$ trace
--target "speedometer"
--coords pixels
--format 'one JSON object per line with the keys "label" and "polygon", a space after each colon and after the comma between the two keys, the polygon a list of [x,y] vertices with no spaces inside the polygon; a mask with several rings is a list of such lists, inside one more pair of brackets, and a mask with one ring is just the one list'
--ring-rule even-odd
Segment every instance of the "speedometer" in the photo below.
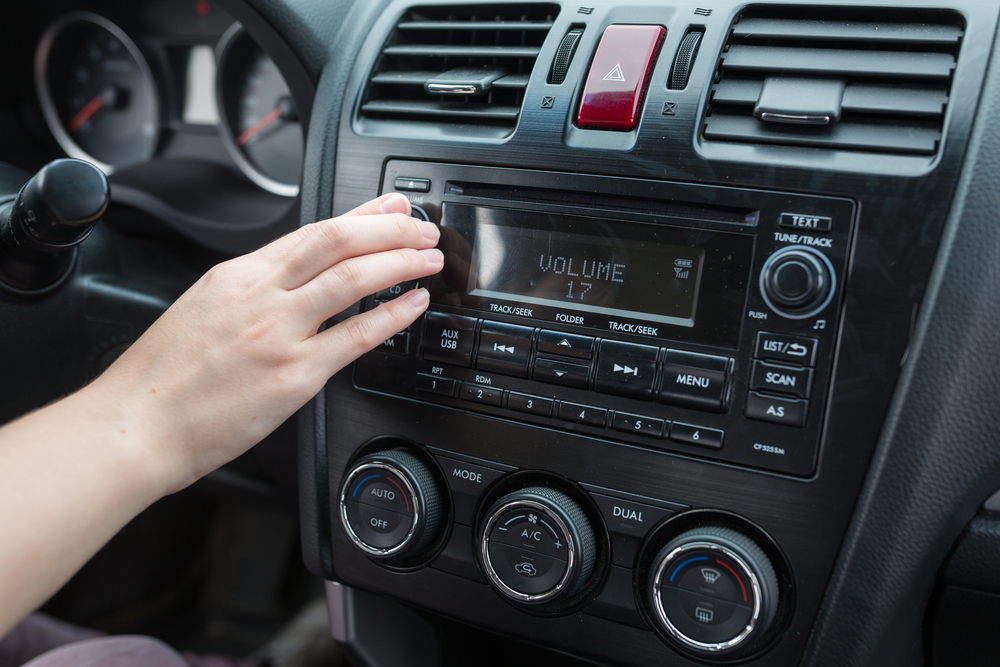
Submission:
{"label": "speedometer", "polygon": [[92,162],[107,173],[150,160],[155,151],[159,136],[160,119],[159,100],[152,74],[141,52],[122,30],[108,20],[92,13],[78,12],[63,16],[46,30],[36,51],[35,78],[43,115],[56,140],[68,155]]}
{"label": "speedometer", "polygon": [[243,173],[253,182],[272,193],[290,197],[298,195],[304,149],[301,124],[288,86],[274,62],[239,24],[235,24],[220,40],[217,55],[217,91],[223,140],[232,157]]}

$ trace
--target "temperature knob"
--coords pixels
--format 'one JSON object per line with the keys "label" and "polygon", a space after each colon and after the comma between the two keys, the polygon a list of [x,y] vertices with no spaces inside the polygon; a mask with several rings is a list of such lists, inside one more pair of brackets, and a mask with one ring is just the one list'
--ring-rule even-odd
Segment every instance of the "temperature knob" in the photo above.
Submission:
{"label": "temperature knob", "polygon": [[585,587],[593,572],[597,553],[594,531],[582,508],[565,493],[547,487],[531,487],[504,496],[490,508],[481,536],[480,555],[486,573],[495,589],[510,600],[528,605],[551,604],[571,597]]}
{"label": "temperature knob", "polygon": [[831,263],[823,254],[808,246],[792,246],[781,250],[772,255],[764,265],[760,279],[761,291],[766,302],[776,312],[793,319],[803,319],[813,316],[828,305],[833,296],[835,279]]}
{"label": "temperature knob", "polygon": [[741,533],[728,528],[710,526],[687,531],[669,542],[654,559],[653,576],[647,592],[657,621],[670,637],[684,648],[702,655],[719,655],[752,650],[770,626],[776,614],[779,598],[777,577],[770,561],[755,542]]}
{"label": "temperature knob", "polygon": [[348,536],[357,547],[373,558],[388,560],[401,560],[423,553],[442,534],[445,509],[441,485],[426,465],[413,455],[402,451],[390,450],[366,456],[358,460],[348,473],[341,491],[340,504],[341,519]]}

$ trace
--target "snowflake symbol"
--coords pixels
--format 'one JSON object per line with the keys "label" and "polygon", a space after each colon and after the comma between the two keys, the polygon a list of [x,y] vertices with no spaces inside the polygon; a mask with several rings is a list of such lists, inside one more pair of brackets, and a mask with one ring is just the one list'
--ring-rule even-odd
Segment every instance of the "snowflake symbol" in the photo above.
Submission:
{"label": "snowflake symbol", "polygon": [[530,514],[528,519],[530,523],[534,524],[537,523],[537,516],[533,514]]}

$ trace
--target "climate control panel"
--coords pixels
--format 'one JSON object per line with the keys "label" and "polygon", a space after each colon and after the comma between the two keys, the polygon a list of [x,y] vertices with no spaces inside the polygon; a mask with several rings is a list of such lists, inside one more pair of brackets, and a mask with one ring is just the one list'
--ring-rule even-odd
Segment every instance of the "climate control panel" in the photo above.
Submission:
{"label": "climate control panel", "polygon": [[342,529],[357,550],[388,571],[414,572],[425,568],[486,584],[499,599],[529,614],[556,617],[579,613],[654,632],[676,651],[708,660],[744,658],[762,650],[780,633],[795,594],[780,550],[761,529],[740,517],[725,512],[689,508],[683,504],[575,482],[545,471],[522,470],[395,438],[381,438],[360,449],[342,481],[339,506]]}

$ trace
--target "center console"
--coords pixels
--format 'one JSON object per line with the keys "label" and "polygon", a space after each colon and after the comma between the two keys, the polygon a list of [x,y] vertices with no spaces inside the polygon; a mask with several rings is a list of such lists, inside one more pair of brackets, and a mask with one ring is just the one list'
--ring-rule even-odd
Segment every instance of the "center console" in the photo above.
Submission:
{"label": "center console", "polygon": [[[970,45],[991,40],[996,17],[972,2],[932,12],[890,0],[894,8],[672,3],[439,3],[427,6],[392,0],[358,28],[351,75],[322,90],[343,92],[336,135],[336,159],[319,166],[323,179],[333,167],[330,207],[335,216],[389,191],[406,195],[415,214],[439,225],[446,268],[429,279],[388,286],[339,318],[367,311],[417,286],[430,290],[430,306],[418,320],[337,374],[307,411],[300,459],[305,562],[327,580],[336,637],[346,646],[369,612],[352,604],[353,592],[402,602],[421,619],[442,617],[593,662],[625,666],[722,664],[783,665],[803,663],[831,596],[848,590],[852,609],[868,605],[869,588],[828,588],[907,354],[971,126],[973,105],[938,103],[939,117],[909,106],[936,100],[973,99],[986,61],[965,55]],[[866,69],[840,87],[826,59],[785,59],[781,53],[847,53],[837,66]],[[815,82],[816,97],[793,95],[803,84],[773,74],[793,70]],[[883,73],[888,61],[907,67],[941,66],[917,81],[911,71]],[[850,55],[871,46],[896,54],[878,62]]]}
{"label": "center console", "polygon": [[[432,303],[426,315],[354,364],[353,385],[359,390],[404,400],[418,410],[440,410],[449,418],[489,419],[512,428],[533,427],[528,440],[540,448],[570,435],[588,439],[597,465],[639,465],[649,457],[675,456],[808,478],[815,470],[836,343],[855,205],[851,200],[751,190],[448,164],[393,160],[386,164],[382,191],[398,190],[415,198],[416,213],[440,224],[447,269],[430,279],[395,285],[364,300],[365,310],[420,285],[429,288]],[[337,495],[341,528],[360,552],[389,571],[412,572],[428,567],[490,586],[507,604],[533,615],[560,617],[579,612],[635,628],[649,628],[678,651],[702,658],[727,660],[757,654],[781,632],[795,601],[793,576],[785,555],[765,529],[734,511],[693,511],[667,486],[641,497],[626,487],[606,488],[575,476],[554,456],[544,470],[525,467],[515,454],[483,460],[407,431],[364,443],[351,459]]]}

